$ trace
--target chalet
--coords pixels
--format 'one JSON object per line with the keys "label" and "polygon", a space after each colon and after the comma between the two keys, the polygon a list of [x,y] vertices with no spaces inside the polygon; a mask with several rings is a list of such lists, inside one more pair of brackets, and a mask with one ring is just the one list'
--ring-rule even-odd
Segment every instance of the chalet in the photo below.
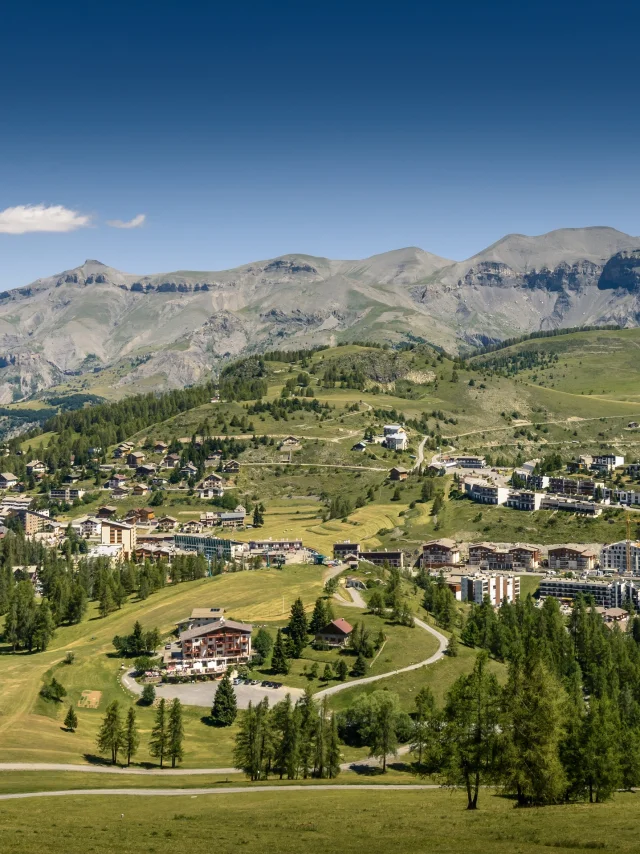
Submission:
{"label": "chalet", "polygon": [[240,469],[240,464],[235,460],[229,460],[223,464],[223,471],[226,473],[238,473]]}
{"label": "chalet", "polygon": [[229,665],[237,666],[248,663],[252,653],[251,644],[252,625],[229,620],[222,616],[216,620],[187,630],[179,634],[182,663],[190,666],[195,670],[201,669],[210,672],[227,672]]}
{"label": "chalet", "polygon": [[167,487],[169,483],[167,479],[160,477],[151,477],[151,485],[157,488],[162,488]]}
{"label": "chalet", "polygon": [[32,460],[26,464],[26,471],[27,475],[39,476],[43,476],[46,472],[46,467],[42,461],[38,460]]}
{"label": "chalet", "polygon": [[345,647],[353,630],[352,626],[342,617],[332,621],[318,632],[315,636],[316,643],[324,644],[336,647]]}
{"label": "chalet", "polygon": [[363,440],[362,440],[353,445],[351,449],[353,451],[364,452],[367,448],[367,444],[368,443]]}
{"label": "chalet", "polygon": [[184,466],[180,469],[180,473],[183,477],[187,478],[191,478],[197,476],[198,472],[198,468],[190,462]]}
{"label": "chalet", "polygon": [[164,457],[161,464],[163,468],[174,468],[179,465],[180,461],[180,455],[176,453],[170,453]]}
{"label": "chalet", "polygon": [[144,462],[145,456],[144,452],[138,451],[131,451],[127,456],[127,464],[132,468],[136,468]]}
{"label": "chalet", "polygon": [[165,442],[161,441],[156,441],[154,445],[154,452],[160,454],[164,454],[168,450],[168,446]]}
{"label": "chalet", "polygon": [[210,473],[200,482],[199,488],[206,489],[204,488],[216,487],[224,485],[224,479],[219,475],[215,473]]}
{"label": "chalet", "polygon": [[402,467],[392,467],[389,474],[389,479],[392,481],[405,481],[407,478],[409,473],[408,470]]}
{"label": "chalet", "polygon": [[235,528],[244,526],[246,517],[246,512],[244,509],[240,511],[226,512],[221,512],[217,514],[217,523],[223,527],[230,527]]}
{"label": "chalet", "polygon": [[130,510],[127,514],[126,519],[131,524],[139,523],[143,524],[147,524],[155,519],[155,513],[153,509],[148,507],[146,508],[135,508]]}
{"label": "chalet", "polygon": [[459,548],[454,540],[447,538],[436,539],[423,544],[422,551],[422,565],[426,567],[433,567],[452,566],[460,563],[460,552]]}
{"label": "chalet", "polygon": [[146,484],[140,483],[134,485],[132,492],[134,496],[142,496],[148,494],[150,491],[149,487]]}
{"label": "chalet", "polygon": [[398,432],[392,433],[385,433],[383,445],[387,448],[394,451],[403,451],[407,449],[408,443],[408,439],[404,430],[399,430]]}
{"label": "chalet", "polygon": [[158,521],[158,527],[164,530],[173,530],[177,527],[178,521],[176,518],[167,515],[159,518]]}
{"label": "chalet", "polygon": [[93,517],[86,517],[86,518],[78,521],[78,526],[80,534],[82,537],[87,539],[93,537],[101,535],[102,521]]}
{"label": "chalet", "polygon": [[5,489],[14,488],[18,483],[18,478],[13,473],[5,472],[0,474],[0,489]]}
{"label": "chalet", "polygon": [[65,475],[63,479],[63,483],[67,484],[71,484],[76,483],[81,479],[79,472],[70,472]]}
{"label": "chalet", "polygon": [[199,487],[197,490],[199,499],[212,499],[218,497],[222,497],[224,494],[224,490],[220,487]]}
{"label": "chalet", "polygon": [[121,487],[116,487],[111,491],[110,495],[112,499],[117,500],[123,499],[129,496],[129,490],[125,488]]}
{"label": "chalet", "polygon": [[134,446],[133,443],[128,442],[124,442],[119,445],[115,448],[113,455],[115,458],[119,458],[126,457],[132,451]]}
{"label": "chalet", "polygon": [[151,463],[144,463],[146,464],[139,465],[136,469],[136,476],[147,477],[154,475],[156,472],[156,466]]}
{"label": "chalet", "polygon": [[122,486],[127,481],[127,477],[123,474],[113,474],[105,484],[105,488],[114,489]]}
{"label": "chalet", "polygon": [[202,521],[194,520],[190,520],[183,525],[183,531],[186,533],[201,533],[205,526]]}
{"label": "chalet", "polygon": [[98,518],[103,520],[108,519],[112,519],[116,516],[117,512],[117,508],[112,505],[105,505],[97,509],[97,514]]}

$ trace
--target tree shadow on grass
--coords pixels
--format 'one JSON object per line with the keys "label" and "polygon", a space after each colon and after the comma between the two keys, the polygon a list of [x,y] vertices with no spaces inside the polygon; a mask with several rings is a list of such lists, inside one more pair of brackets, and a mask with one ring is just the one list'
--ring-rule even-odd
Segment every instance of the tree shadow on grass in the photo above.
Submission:
{"label": "tree shadow on grass", "polygon": [[214,719],[212,715],[205,715],[200,718],[201,723],[207,726],[217,729],[224,729],[227,725],[218,722]]}

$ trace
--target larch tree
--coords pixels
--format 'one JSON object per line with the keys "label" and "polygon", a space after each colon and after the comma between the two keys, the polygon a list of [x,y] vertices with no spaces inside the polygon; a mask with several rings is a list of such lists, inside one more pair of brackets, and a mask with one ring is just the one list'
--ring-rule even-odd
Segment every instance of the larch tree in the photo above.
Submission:
{"label": "larch tree", "polygon": [[110,754],[112,764],[116,764],[118,753],[121,750],[123,742],[123,731],[119,705],[118,701],[113,701],[107,708],[105,716],[97,737],[97,747],[100,752]]}
{"label": "larch tree", "polygon": [[136,753],[139,746],[139,734],[136,725],[136,715],[134,707],[130,707],[128,711],[124,730],[123,745],[123,750],[127,759],[127,766],[129,766],[133,757]]}
{"label": "larch tree", "polygon": [[167,735],[167,754],[171,759],[171,765],[174,769],[177,762],[181,761],[183,757],[184,728],[182,710],[182,704],[178,698],[174,698],[170,706],[168,718]]}
{"label": "larch tree", "polygon": [[160,760],[160,766],[162,769],[164,759],[168,749],[168,735],[166,715],[166,702],[164,698],[161,698],[157,707],[155,721],[152,730],[149,745],[149,751],[152,756]]}

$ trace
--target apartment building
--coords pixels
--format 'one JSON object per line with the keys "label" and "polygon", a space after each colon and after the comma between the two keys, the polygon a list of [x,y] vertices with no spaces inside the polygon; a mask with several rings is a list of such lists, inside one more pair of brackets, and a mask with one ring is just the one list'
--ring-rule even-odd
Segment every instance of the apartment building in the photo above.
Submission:
{"label": "apartment building", "polygon": [[632,581],[615,580],[610,582],[594,580],[545,578],[541,582],[539,590],[541,597],[551,596],[561,600],[570,601],[581,595],[592,597],[596,605],[605,608],[621,607],[627,600],[633,601],[637,608],[638,602],[638,591]]}
{"label": "apartment building", "polygon": [[[600,556],[600,564],[601,568],[604,572],[625,573],[627,570],[627,541],[623,540],[606,545],[601,549]],[[630,568],[633,575],[640,576],[640,542],[634,541],[629,543]]]}
{"label": "apartment building", "polygon": [[498,607],[505,599],[510,603],[516,602],[520,595],[520,580],[518,576],[497,574],[474,573],[476,574],[462,576],[460,580],[462,601],[468,601],[481,605],[487,596],[494,607]]}
{"label": "apartment building", "polygon": [[585,546],[575,546],[563,545],[549,548],[548,553],[548,561],[549,569],[555,571],[572,571],[587,572],[592,571],[595,567],[597,555],[593,550]]}
{"label": "apartment building", "polygon": [[184,534],[176,534],[174,539],[176,548],[202,554],[210,560],[215,559],[229,561],[239,558],[248,553],[249,549],[248,544],[236,542],[228,539],[198,535]]}
{"label": "apartment building", "polygon": [[469,545],[469,566],[475,566],[482,567],[492,571],[510,571],[513,567],[513,557],[508,548],[499,547],[492,543],[483,542]]}
{"label": "apartment building", "polygon": [[513,509],[532,512],[540,509],[544,498],[544,494],[528,490],[512,490],[507,498],[506,505]]}
{"label": "apartment building", "polygon": [[545,495],[541,505],[541,509],[558,510],[592,516],[599,516],[602,512],[602,507],[598,504],[592,501],[581,499],[577,497],[573,498],[569,496],[550,494]]}
{"label": "apartment building", "polygon": [[465,478],[464,483],[464,492],[471,500],[488,505],[501,505],[506,503],[508,499],[510,491],[507,487],[494,486],[486,481],[478,479]]}
{"label": "apartment building", "polygon": [[591,467],[592,469],[604,472],[612,472],[617,468],[624,467],[625,457],[611,452],[610,453],[598,455],[594,455]]}
{"label": "apartment building", "polygon": [[391,567],[403,568],[404,564],[404,557],[402,551],[379,551],[359,552],[360,559],[376,565],[382,566],[386,563]]}
{"label": "apartment building", "polygon": [[136,524],[131,524],[103,519],[101,531],[101,545],[121,545],[123,557],[128,560],[130,560],[135,551],[137,543],[137,531]]}
{"label": "apartment building", "polygon": [[460,563],[460,551],[458,545],[454,540],[447,538],[441,538],[423,544],[422,551],[422,565],[429,568],[447,566],[453,566]]}
{"label": "apartment building", "polygon": [[549,483],[549,488],[551,492],[559,495],[582,496],[590,498],[594,498],[598,490],[603,488],[605,484],[589,479],[580,479],[561,477],[551,477]]}
{"label": "apartment building", "polygon": [[477,469],[486,468],[486,459],[484,456],[474,455],[468,455],[466,456],[458,456],[452,459],[456,466],[464,468]]}

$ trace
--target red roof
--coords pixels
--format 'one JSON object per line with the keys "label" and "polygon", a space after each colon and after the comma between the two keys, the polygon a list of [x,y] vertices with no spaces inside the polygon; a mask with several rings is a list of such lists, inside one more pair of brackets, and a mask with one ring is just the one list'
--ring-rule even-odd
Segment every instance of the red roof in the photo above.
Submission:
{"label": "red roof", "polygon": [[319,634],[328,634],[337,633],[345,635],[349,635],[353,630],[352,626],[343,618],[339,618],[332,621],[326,626],[322,630]]}

